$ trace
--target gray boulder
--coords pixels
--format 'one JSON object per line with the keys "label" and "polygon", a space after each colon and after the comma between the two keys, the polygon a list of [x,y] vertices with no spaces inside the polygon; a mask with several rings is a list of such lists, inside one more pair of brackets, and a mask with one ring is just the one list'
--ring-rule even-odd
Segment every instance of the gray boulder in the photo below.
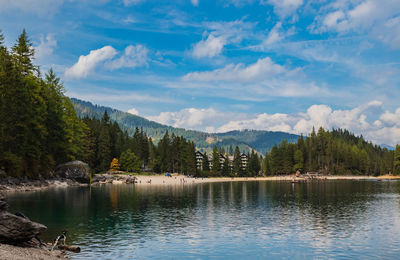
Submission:
{"label": "gray boulder", "polygon": [[37,235],[45,231],[47,227],[41,224],[31,221],[27,218],[21,217],[7,212],[8,204],[3,200],[4,198],[0,193],[0,242],[5,243],[10,243],[12,244],[25,242],[29,241]]}
{"label": "gray boulder", "polygon": [[58,165],[55,170],[55,175],[58,177],[74,180],[81,183],[89,183],[90,181],[90,175],[89,168],[88,164],[81,161],[71,161],[73,162],[69,162],[62,164]]}

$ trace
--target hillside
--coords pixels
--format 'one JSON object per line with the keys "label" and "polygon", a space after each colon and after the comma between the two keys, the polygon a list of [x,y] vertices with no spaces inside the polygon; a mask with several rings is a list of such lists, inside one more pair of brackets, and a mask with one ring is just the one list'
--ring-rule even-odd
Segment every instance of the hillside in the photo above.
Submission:
{"label": "hillside", "polygon": [[249,151],[253,149],[263,154],[272,148],[274,144],[278,144],[285,139],[289,142],[296,142],[299,136],[297,135],[282,132],[262,131],[254,130],[232,131],[224,133],[208,133],[192,130],[188,130],[181,128],[177,128],[157,123],[135,115],[112,108],[92,104],[92,103],[73,98],[72,101],[79,117],[90,117],[101,118],[106,110],[110,118],[115,121],[125,130],[132,135],[136,127],[142,128],[152,139],[156,144],[167,131],[176,135],[184,137],[195,142],[197,148],[203,151],[211,151],[213,146],[223,147],[227,150],[232,144],[232,147],[238,146],[243,151]]}

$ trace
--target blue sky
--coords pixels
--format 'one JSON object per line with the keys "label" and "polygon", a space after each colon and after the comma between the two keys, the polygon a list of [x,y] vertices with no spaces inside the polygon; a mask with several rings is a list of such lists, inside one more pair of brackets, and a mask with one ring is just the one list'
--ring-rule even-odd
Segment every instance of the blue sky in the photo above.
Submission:
{"label": "blue sky", "polygon": [[12,46],[22,29],[26,28],[36,50],[36,61],[44,72],[52,67],[62,79],[68,95],[137,114],[159,122],[175,126],[214,132],[242,129],[278,130],[296,133],[308,133],[313,126],[338,127],[346,128],[377,143],[394,144],[400,142],[400,1],[396,0],[229,0],[204,1],[200,0],[156,1],[146,0],[109,0],[89,1],[67,0],[0,0],[0,27],[3,31],[8,46]]}

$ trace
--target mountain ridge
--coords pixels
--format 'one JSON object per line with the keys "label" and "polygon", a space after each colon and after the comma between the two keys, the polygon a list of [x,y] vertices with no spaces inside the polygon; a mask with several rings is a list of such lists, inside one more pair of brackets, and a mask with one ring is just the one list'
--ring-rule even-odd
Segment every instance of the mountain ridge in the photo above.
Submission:
{"label": "mountain ridge", "polygon": [[139,116],[135,115],[109,107],[94,104],[88,101],[81,100],[76,98],[70,98],[78,115],[81,119],[86,116],[91,117],[101,118],[106,110],[111,120],[117,122],[123,130],[126,130],[131,136],[137,127],[141,128],[152,138],[154,142],[158,142],[167,130],[171,134],[182,136],[194,142],[199,150],[209,152],[211,151],[213,146],[223,147],[227,152],[231,144],[233,148],[237,145],[243,152],[248,152],[253,149],[259,153],[264,154],[273,147],[273,145],[281,143],[282,140],[286,140],[290,143],[295,142],[301,136],[293,134],[277,131],[279,132],[258,130],[235,130],[223,133],[208,133],[200,131],[174,127],[158,123]]}

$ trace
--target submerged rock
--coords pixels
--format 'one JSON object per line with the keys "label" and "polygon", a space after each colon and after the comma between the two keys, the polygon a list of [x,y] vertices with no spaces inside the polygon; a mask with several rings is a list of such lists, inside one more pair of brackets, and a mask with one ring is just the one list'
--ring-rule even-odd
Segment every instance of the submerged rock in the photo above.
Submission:
{"label": "submerged rock", "polygon": [[70,162],[58,165],[55,170],[55,175],[58,177],[74,180],[81,183],[89,183],[90,181],[90,175],[89,168],[88,164],[81,161],[74,161]]}

